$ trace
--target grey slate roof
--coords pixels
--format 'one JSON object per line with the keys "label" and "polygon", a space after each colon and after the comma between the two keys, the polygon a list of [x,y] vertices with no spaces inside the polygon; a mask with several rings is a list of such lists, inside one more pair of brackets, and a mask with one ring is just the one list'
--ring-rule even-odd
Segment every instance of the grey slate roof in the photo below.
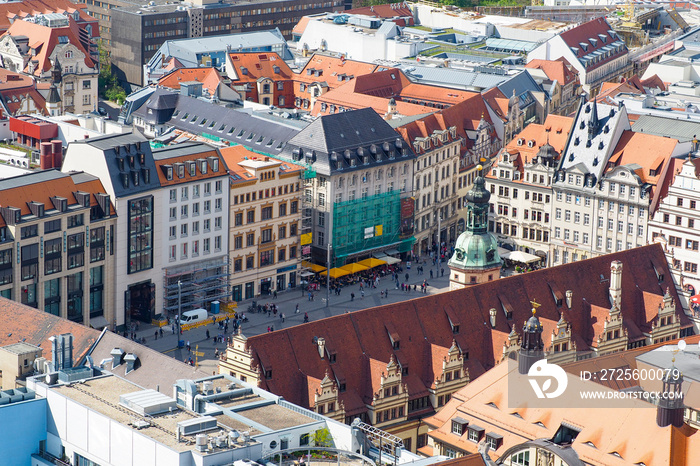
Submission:
{"label": "grey slate roof", "polygon": [[[317,119],[289,141],[286,154],[298,161],[302,158],[321,174],[329,174],[345,171],[364,170],[371,166],[396,162],[415,157],[414,153],[395,130],[379,115],[371,107],[357,110],[322,116]],[[341,169],[337,168],[340,161]]]}
{"label": "grey slate roof", "polygon": [[[116,197],[127,197],[136,194],[153,190],[160,187],[159,179],[149,143],[143,136],[137,133],[129,133],[91,138],[70,143],[78,146],[84,144],[89,145],[103,152],[104,160],[110,176],[110,181]],[[122,172],[118,159],[133,155],[134,165],[132,169],[126,159]],[[148,183],[144,178],[142,169],[148,170],[150,175]],[[139,154],[145,154],[144,165],[141,164]],[[123,178],[125,174],[129,179],[128,185],[124,185]],[[133,176],[137,176],[139,180],[138,186],[134,184]],[[102,180],[104,185],[106,180]]]}
{"label": "grey slate roof", "polygon": [[[282,119],[275,121],[268,118],[259,118],[246,112],[217,105],[197,98],[181,95],[176,91],[165,89],[157,89],[145,104],[133,112],[148,121],[153,119],[157,116],[148,114],[149,102],[158,102],[158,113],[164,112],[168,117],[165,121],[165,125],[196,134],[206,133],[247,147],[254,150],[258,150],[272,154],[280,154],[287,142],[299,132],[299,123],[295,122],[290,124],[284,123]],[[170,96],[166,101],[160,98],[164,95]],[[170,107],[162,105],[165,101]]]}
{"label": "grey slate roof", "polygon": [[68,175],[57,169],[52,169],[50,170],[45,170],[37,171],[9,178],[0,179],[0,191],[12,188],[26,186],[66,177]]}
{"label": "grey slate roof", "polygon": [[516,95],[520,99],[519,103],[521,110],[534,103],[534,98],[530,93],[543,91],[541,87],[528,72],[523,71],[511,77],[497,86],[506,97],[512,96],[514,90]]}
{"label": "grey slate roof", "polygon": [[286,60],[293,58],[287,47],[286,42],[278,28],[265,31],[260,31],[236,34],[219,35],[215,36],[165,41],[160,48],[149,61],[146,67],[155,70],[161,68],[162,57],[176,57],[185,67],[199,67],[199,56],[219,52],[225,52],[229,46],[232,51],[262,51],[266,48],[270,48],[274,46],[283,48],[282,58]]}
{"label": "grey slate roof", "polygon": [[506,81],[510,78],[503,70],[503,74],[494,74],[483,72],[474,72],[451,68],[436,68],[425,66],[418,66],[412,63],[410,64],[402,64],[398,66],[409,78],[413,82],[427,84],[434,84],[452,87],[458,89],[480,89],[487,90],[500,84]]}
{"label": "grey slate roof", "polygon": [[700,122],[691,120],[674,119],[649,115],[641,115],[633,125],[631,129],[635,132],[641,132],[654,135],[671,137],[681,142],[693,141],[694,134],[700,136]]}
{"label": "grey slate roof", "polygon": [[[614,140],[616,131],[620,124],[628,125],[626,112],[616,106],[592,102],[582,102],[571,130],[565,151],[561,159],[558,176],[562,170],[576,169],[587,175],[590,174],[590,178],[593,185],[601,179],[607,160],[613,149],[612,145],[617,144],[617,140]],[[586,181],[590,180],[587,176]]]}

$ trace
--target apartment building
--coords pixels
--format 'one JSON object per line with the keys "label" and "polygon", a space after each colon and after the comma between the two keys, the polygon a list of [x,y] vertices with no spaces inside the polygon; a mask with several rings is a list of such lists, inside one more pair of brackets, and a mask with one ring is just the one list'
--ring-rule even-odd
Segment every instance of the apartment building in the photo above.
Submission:
{"label": "apartment building", "polygon": [[48,170],[0,180],[0,195],[3,205],[0,209],[0,296],[43,310],[48,313],[97,328],[112,327],[116,317],[113,304],[114,286],[114,233],[117,223],[116,212],[110,196],[100,180],[84,172],[61,173],[57,170]]}
{"label": "apartment building", "polygon": [[519,250],[538,255],[546,261],[549,249],[550,231],[552,223],[552,182],[555,170],[565,146],[574,119],[550,114],[543,124],[530,124],[523,130],[502,150],[486,176],[487,186],[492,195],[489,216],[489,231],[495,234],[500,244],[514,250]]}
{"label": "apartment building", "polygon": [[163,237],[157,240],[156,246],[163,258],[164,268],[163,288],[161,292],[164,298],[164,312],[176,314],[179,308],[185,311],[194,308],[208,308],[212,301],[227,300],[229,267],[228,252],[228,208],[229,204],[228,173],[224,162],[217,150],[207,145],[186,143],[166,147],[152,152],[161,186],[159,202],[162,218],[167,220],[167,229],[162,229]]}
{"label": "apartment building", "polygon": [[73,18],[55,13],[41,17],[35,22],[16,19],[0,39],[0,56],[7,69],[32,76],[39,82],[52,83],[56,86],[60,99],[60,111],[80,114],[94,111],[98,101],[97,92],[98,64],[84,47],[77,33],[78,29]]}
{"label": "apartment building", "polygon": [[236,301],[267,295],[273,292],[294,288],[299,284],[300,262],[301,258],[300,243],[301,202],[300,181],[303,167],[255,153],[242,146],[233,146],[221,149],[221,154],[227,164],[230,181],[229,227],[228,232],[229,253],[232,266],[230,278],[232,299]]}
{"label": "apartment building", "polygon": [[115,248],[121,255],[114,260],[113,271],[114,296],[108,305],[114,308],[114,320],[109,323],[112,330],[121,331],[137,320],[149,323],[163,310],[163,294],[156,291],[162,289],[164,259],[155,246],[153,242],[165,237],[163,230],[168,223],[164,221],[161,206],[160,183],[149,143],[139,134],[119,134],[87,139],[70,143],[61,170],[66,173],[83,169],[98,176],[115,207],[118,217],[114,230],[109,239],[110,249]]}
{"label": "apartment building", "polygon": [[[304,218],[308,220],[308,232],[312,233],[311,255],[317,263],[326,264],[328,247],[332,247],[331,258],[332,266],[341,266],[348,262],[387,250],[406,252],[411,249],[413,241],[413,228],[402,230],[401,199],[410,197],[412,190],[414,152],[391,126],[371,108],[321,116],[289,140],[285,150],[293,160],[305,162],[315,175],[306,178],[303,192]],[[412,212],[407,212],[409,221],[413,218]]]}
{"label": "apartment building", "polygon": [[648,226],[648,239],[653,242],[660,242],[663,246],[673,274],[679,286],[679,293],[682,289],[688,298],[699,293],[700,287],[700,274],[697,267],[700,262],[699,241],[697,229],[700,225],[700,220],[697,209],[700,204],[700,181],[698,174],[699,159],[675,159],[671,170],[675,175],[668,188],[668,193],[659,203]]}
{"label": "apartment building", "polygon": [[589,102],[580,106],[565,150],[555,174],[553,185],[553,217],[551,237],[550,264],[555,265],[613,251],[621,251],[645,244],[647,236],[647,222],[657,205],[669,172],[672,157],[681,155],[687,149],[675,139],[631,131],[625,107]]}

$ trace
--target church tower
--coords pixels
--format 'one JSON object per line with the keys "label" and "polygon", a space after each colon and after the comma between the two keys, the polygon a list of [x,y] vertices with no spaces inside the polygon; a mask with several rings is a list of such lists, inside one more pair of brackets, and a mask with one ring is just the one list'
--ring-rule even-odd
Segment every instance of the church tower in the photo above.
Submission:
{"label": "church tower", "polygon": [[536,315],[536,308],[541,306],[533,301],[532,315],[524,325],[522,342],[518,357],[518,370],[520,374],[527,374],[534,363],[544,358],[543,343],[542,336],[543,328],[539,320]]}
{"label": "church tower", "polygon": [[671,368],[664,370],[665,375],[662,380],[662,393],[665,395],[659,399],[657,410],[657,426],[664,427],[671,425],[678,427],[682,426],[684,421],[684,407],[682,390],[683,376],[680,370],[675,367],[675,357]]}
{"label": "church tower", "polygon": [[499,278],[502,261],[498,253],[496,239],[487,229],[490,193],[485,187],[485,180],[482,173],[482,166],[477,166],[478,172],[472,188],[466,195],[467,203],[467,214],[465,231],[461,233],[456,242],[453,256],[449,259],[448,264],[450,271],[450,290],[460,289],[469,286],[494,280]]}

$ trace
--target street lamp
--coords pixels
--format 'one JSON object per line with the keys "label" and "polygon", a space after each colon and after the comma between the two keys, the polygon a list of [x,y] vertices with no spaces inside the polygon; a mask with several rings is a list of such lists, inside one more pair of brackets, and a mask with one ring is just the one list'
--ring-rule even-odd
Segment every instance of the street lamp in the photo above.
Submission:
{"label": "street lamp", "polygon": [[326,271],[327,275],[327,289],[326,308],[329,308],[330,292],[330,280],[331,250],[332,246],[329,241],[327,251],[327,267]]}

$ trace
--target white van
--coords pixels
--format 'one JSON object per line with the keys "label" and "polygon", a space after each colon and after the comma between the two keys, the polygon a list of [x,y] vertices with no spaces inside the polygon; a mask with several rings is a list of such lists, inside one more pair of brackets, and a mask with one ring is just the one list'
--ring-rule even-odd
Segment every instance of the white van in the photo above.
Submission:
{"label": "white van", "polygon": [[183,314],[180,321],[180,325],[192,324],[206,320],[208,317],[208,312],[204,309],[200,308],[192,310],[181,313]]}

